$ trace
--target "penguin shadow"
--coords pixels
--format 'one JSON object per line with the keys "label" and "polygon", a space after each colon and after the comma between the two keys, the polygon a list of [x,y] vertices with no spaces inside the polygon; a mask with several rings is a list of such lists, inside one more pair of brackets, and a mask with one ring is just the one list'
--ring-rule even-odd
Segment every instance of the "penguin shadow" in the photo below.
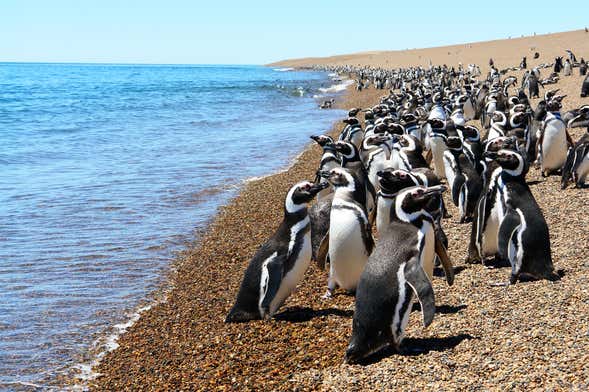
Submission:
{"label": "penguin shadow", "polygon": [[[441,314],[455,314],[468,307],[467,306],[466,304],[455,305],[436,305],[436,313]],[[415,302],[412,306],[412,312],[417,311],[421,311],[421,307],[419,302]]]}
{"label": "penguin shadow", "polygon": [[427,354],[432,351],[442,352],[452,349],[465,340],[476,339],[480,339],[468,334],[462,334],[439,338],[405,338],[398,352],[393,346],[388,346],[382,349],[370,356],[358,362],[359,365],[366,366],[377,363],[384,359],[394,355],[409,356],[415,356]]}
{"label": "penguin shadow", "polygon": [[353,310],[348,310],[333,308],[322,309],[316,310],[309,307],[300,307],[295,307],[289,308],[275,315],[273,319],[280,321],[295,323],[306,322],[318,317],[331,316],[335,316],[345,318],[351,318],[353,315]]}
{"label": "penguin shadow", "polygon": [[[445,274],[443,268],[440,267],[436,267],[435,266],[433,275],[437,277],[445,277]],[[465,266],[457,266],[455,267],[454,268],[454,275],[456,275],[467,269],[467,267]]]}
{"label": "penguin shadow", "polygon": [[493,258],[487,259],[483,262],[484,267],[491,269],[500,268],[511,267],[509,260],[502,259],[497,257]]}
{"label": "penguin shadow", "polygon": [[527,181],[527,183],[529,186],[533,186],[545,182],[545,180],[530,180],[532,181]]}

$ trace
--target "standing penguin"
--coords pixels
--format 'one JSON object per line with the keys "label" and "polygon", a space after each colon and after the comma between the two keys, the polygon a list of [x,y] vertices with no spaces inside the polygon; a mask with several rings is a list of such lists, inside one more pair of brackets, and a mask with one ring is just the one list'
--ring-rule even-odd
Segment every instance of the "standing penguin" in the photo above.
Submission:
{"label": "standing penguin", "polygon": [[414,293],[421,304],[424,326],[427,327],[433,320],[435,312],[434,292],[431,282],[435,255],[438,243],[435,239],[432,218],[425,208],[431,197],[438,196],[444,189],[443,185],[429,188],[417,187],[404,190],[397,196],[391,212],[392,219],[388,228],[382,232],[376,249],[369,259],[360,279],[357,290],[352,335],[345,356],[346,363],[356,363],[374,353],[389,344],[398,350],[402,341],[412,307]]}
{"label": "standing penguin", "polygon": [[587,131],[574,146],[569,149],[566,162],[563,168],[561,183],[561,189],[565,189],[567,186],[570,179],[574,182],[576,187],[580,188],[586,186],[586,182],[589,176],[589,127]]}
{"label": "standing penguin", "polygon": [[345,290],[352,292],[356,290],[357,283],[368,258],[372,251],[374,244],[367,212],[364,204],[366,190],[359,182],[355,174],[344,168],[337,168],[327,172],[321,172],[321,175],[327,179],[335,189],[330,216],[330,224],[328,238],[329,243],[328,252],[330,263],[330,268],[328,282],[328,289],[325,295],[326,299],[330,297],[338,286]]}
{"label": "standing penguin", "polygon": [[354,117],[350,117],[342,121],[347,124],[342,131],[339,137],[339,140],[349,142],[353,144],[358,148],[360,148],[364,134],[357,118]]}
{"label": "standing penguin", "polygon": [[307,213],[307,205],[319,191],[325,188],[326,184],[313,184],[309,182],[302,182],[293,186],[286,195],[284,210],[284,218],[277,230],[257,251],[246,270],[234,305],[226,318],[226,322],[241,322],[272,317],[303,278],[311,260],[310,222]]}
{"label": "standing penguin", "polygon": [[[328,171],[336,167],[341,167],[341,159],[337,156],[337,152],[334,145],[334,140],[330,136],[326,135],[319,135],[309,137],[322,147],[323,151],[318,171]],[[320,201],[325,197],[331,192],[328,186],[326,188],[319,192],[317,196],[317,200]],[[319,176],[318,175],[315,182],[324,183],[328,184],[327,181]]]}
{"label": "standing penguin", "polygon": [[433,119],[429,119],[427,123],[426,146],[431,152],[432,164],[435,174],[441,179],[445,178],[445,168],[443,162],[443,155],[447,148],[446,144],[446,140],[448,136],[446,129],[446,121],[435,118]]}
{"label": "standing penguin", "polygon": [[561,118],[559,110],[560,104],[554,101],[548,102],[548,112],[543,122],[537,142],[538,160],[541,166],[542,175],[547,176],[553,172],[560,170],[563,166],[566,160],[567,152],[567,144],[570,137],[567,132],[566,125]]}
{"label": "standing penguin", "polygon": [[589,75],[587,75],[583,81],[581,88],[581,92],[580,96],[582,97],[586,97],[589,96]]}
{"label": "standing penguin", "polygon": [[464,153],[462,141],[459,137],[449,137],[447,141],[448,149],[444,154],[444,160],[446,176],[448,183],[450,187],[453,201],[460,211],[460,223],[468,222],[472,220],[483,186],[481,178],[475,167]]}
{"label": "standing penguin", "polygon": [[525,159],[519,152],[508,150],[501,150],[497,153],[487,153],[503,168],[497,179],[497,185],[502,196],[500,200],[502,213],[498,235],[498,251],[501,259],[509,261],[512,267],[510,283],[514,284],[521,279],[539,279],[558,280],[559,276],[555,274],[551,256],[549,230],[541,210],[531,192],[526,182],[525,177],[529,167]]}

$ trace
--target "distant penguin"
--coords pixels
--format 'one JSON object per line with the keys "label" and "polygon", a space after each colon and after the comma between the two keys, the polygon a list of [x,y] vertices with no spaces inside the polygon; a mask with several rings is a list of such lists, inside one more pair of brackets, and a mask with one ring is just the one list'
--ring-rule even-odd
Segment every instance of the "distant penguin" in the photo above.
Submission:
{"label": "distant penguin", "polygon": [[482,158],[483,148],[480,138],[480,133],[476,126],[468,125],[463,128],[459,130],[459,135],[463,142],[463,151],[471,163],[477,170],[478,173],[481,174],[483,169],[480,163]]}
{"label": "distant penguin", "polygon": [[330,266],[328,282],[328,290],[324,297],[330,297],[338,286],[350,292],[354,292],[367,260],[372,251],[374,244],[367,212],[363,202],[365,198],[365,188],[361,186],[356,176],[351,172],[343,168],[337,168],[327,172],[322,172],[321,175],[328,179],[335,191],[330,213],[329,244],[329,251],[328,251]]}
{"label": "distant penguin", "polygon": [[558,280],[559,276],[555,274],[551,256],[550,238],[547,224],[541,211],[525,180],[529,165],[519,152],[508,150],[501,150],[497,153],[493,153],[495,161],[503,168],[497,178],[498,191],[502,196],[498,201],[501,205],[501,213],[498,237],[498,250],[500,258],[509,261],[512,267],[510,283],[514,284],[521,279],[539,279]]}
{"label": "distant penguin", "polygon": [[567,59],[566,58],[563,68],[563,72],[564,76],[571,76],[572,74],[572,67],[571,62]]}
{"label": "distant penguin", "polygon": [[302,182],[293,186],[286,195],[284,210],[284,218],[277,230],[257,251],[246,270],[234,305],[226,318],[226,322],[241,322],[272,317],[303,278],[311,260],[311,246],[310,223],[307,211],[307,205],[319,191],[325,188],[326,184],[313,184],[309,182]]}
{"label": "distant penguin", "polygon": [[539,96],[539,82],[538,78],[536,74],[532,72],[528,77],[526,82],[528,89],[528,94],[530,98],[538,98]]}
{"label": "distant penguin", "polygon": [[585,76],[587,73],[587,68],[588,68],[587,64],[583,58],[582,58],[579,65],[579,70],[580,76]]}
{"label": "distant penguin", "polygon": [[587,75],[583,81],[581,89],[581,93],[580,95],[581,97],[585,97],[589,96],[589,75]]}
{"label": "distant penguin", "polygon": [[[369,356],[389,344],[399,350],[412,307],[413,298],[415,294],[421,305],[425,328],[433,321],[435,311],[434,291],[431,283],[434,259],[439,244],[435,239],[431,215],[424,208],[432,196],[438,196],[445,188],[441,186],[427,188],[417,187],[406,189],[396,197],[395,206],[392,210],[392,219],[387,230],[382,232],[377,246],[361,276],[357,291],[352,334],[345,356],[346,363],[356,363]],[[447,277],[450,285],[454,277]]]}
{"label": "distant penguin", "polygon": [[561,169],[566,161],[568,147],[567,144],[568,135],[564,121],[560,118],[560,114],[553,106],[547,114],[542,126],[537,142],[538,160],[541,166],[541,171],[543,176],[547,176]]}
{"label": "distant penguin", "polygon": [[566,162],[563,168],[561,183],[561,189],[565,189],[567,187],[569,180],[572,180],[578,188],[586,187],[586,183],[589,176],[589,127],[588,132],[584,134],[576,144],[569,149]]}
{"label": "distant penguin", "polygon": [[459,208],[460,214],[460,223],[468,222],[472,220],[477,203],[483,187],[482,181],[479,174],[474,166],[463,151],[463,145],[460,137],[449,137],[447,141],[448,150],[444,154],[444,160],[446,177],[451,190],[452,199],[455,205]]}

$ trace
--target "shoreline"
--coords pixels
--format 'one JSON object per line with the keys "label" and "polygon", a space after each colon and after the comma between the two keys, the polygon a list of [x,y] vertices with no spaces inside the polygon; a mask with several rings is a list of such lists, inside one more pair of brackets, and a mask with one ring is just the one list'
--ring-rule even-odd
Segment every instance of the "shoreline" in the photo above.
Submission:
{"label": "shoreline", "polygon": [[[261,183],[274,183],[278,177],[289,177],[293,172],[299,174],[301,166],[310,161],[302,158],[308,154],[318,154],[320,150],[316,150],[313,141],[303,145],[301,152],[293,156],[283,168],[263,176],[246,178],[237,187],[237,194],[231,197],[227,203],[218,207],[216,212],[198,231],[192,244],[178,254],[170,264],[170,271],[163,277],[164,285],[157,292],[145,299],[139,307],[131,313],[128,321],[124,323],[115,325],[111,328],[116,332],[102,337],[97,340],[102,342],[101,346],[108,346],[107,350],[98,351],[97,355],[89,362],[83,362],[77,365],[81,372],[80,376],[73,380],[71,388],[99,388],[100,381],[106,377],[104,373],[105,363],[111,361],[111,357],[116,356],[121,347],[129,344],[126,340],[126,336],[136,328],[142,328],[141,323],[142,319],[155,308],[163,305],[170,300],[170,296],[175,296],[174,292],[177,288],[178,275],[192,262],[195,255],[211,235],[214,227],[219,225],[219,221],[226,210],[243,198],[243,194],[249,194]],[[335,110],[348,108],[349,96],[350,92],[337,90],[328,94],[336,98]],[[230,289],[229,302],[233,301],[234,296],[237,292],[239,282],[233,286],[234,294]],[[269,222],[271,232],[279,222],[279,218]],[[336,126],[339,127],[339,120],[329,128],[330,134],[334,132]],[[249,260],[247,254],[244,258],[246,267]],[[351,84],[347,84],[346,90],[352,90]],[[277,193],[278,199],[284,198],[282,194]],[[313,177],[312,172],[305,178],[309,179]],[[279,204],[280,213],[282,208],[282,200]],[[340,85],[335,82],[330,88]],[[238,274],[238,280],[241,281],[241,274]]]}
{"label": "shoreline", "polygon": [[[247,183],[227,205],[221,208],[196,246],[188,250],[174,277],[175,285],[167,301],[148,310],[119,341],[120,347],[107,355],[97,369],[102,375],[88,384],[92,390],[211,390],[215,389],[318,390],[408,389],[429,390],[478,388],[486,390],[521,389],[587,389],[589,376],[589,336],[586,317],[589,312],[587,297],[589,248],[585,242],[589,217],[577,213],[586,207],[587,190],[570,188],[559,192],[559,178],[554,176],[543,179],[537,169],[531,169],[526,179],[548,222],[555,269],[564,271],[564,278],[558,283],[542,281],[497,288],[488,283],[504,281],[508,273],[504,268],[489,269],[481,265],[464,265],[469,227],[457,223],[457,209],[446,199],[451,218],[443,222],[449,241],[449,254],[456,268],[456,284],[448,288],[442,278],[433,279],[438,314],[428,329],[421,328],[418,315],[411,316],[407,330],[410,352],[401,355],[388,352],[367,366],[342,365],[342,357],[350,335],[354,298],[337,294],[330,302],[321,299],[326,283],[326,273],[312,264],[297,291],[286,302],[274,319],[243,324],[223,324],[224,318],[234,301],[245,267],[261,243],[275,230],[282,216],[282,202],[287,189],[296,181],[312,178],[321,154],[319,147],[307,145],[296,162],[287,170]],[[370,88],[359,93],[350,85],[337,107],[372,107],[386,91]],[[579,76],[575,74],[554,86],[570,96],[565,100],[563,112],[589,102],[578,98]],[[575,129],[571,134],[576,141],[585,129]],[[329,133],[342,129],[336,121]],[[520,53],[514,49],[511,61],[516,61]],[[578,53],[586,54],[584,41]]]}

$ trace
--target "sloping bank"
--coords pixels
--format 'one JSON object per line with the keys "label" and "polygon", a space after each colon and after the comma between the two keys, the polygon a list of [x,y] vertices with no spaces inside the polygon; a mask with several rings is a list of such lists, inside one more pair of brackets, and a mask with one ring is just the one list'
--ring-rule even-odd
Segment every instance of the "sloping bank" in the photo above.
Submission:
{"label": "sloping bank", "polygon": [[[171,280],[172,288],[166,301],[153,306],[120,338],[118,348],[105,356],[101,363],[95,370],[102,374],[90,383],[91,390],[191,390],[227,387],[241,390],[245,388],[281,389],[288,388],[291,376],[298,371],[335,365],[341,360],[340,352],[347,339],[347,330],[351,325],[352,303],[348,297],[338,298],[332,303],[320,303],[319,298],[325,288],[325,275],[312,266],[299,290],[287,302],[283,308],[285,313],[273,321],[244,324],[224,324],[224,319],[235,297],[244,270],[257,248],[277,227],[282,217],[284,196],[292,184],[303,179],[313,180],[321,154],[319,147],[310,145],[287,171],[247,183],[236,198],[220,210],[214,221],[193,249],[188,250],[178,264],[178,270]],[[357,93],[350,88],[347,94],[339,98],[341,108],[372,106],[384,92],[372,90]],[[341,129],[340,123],[335,123],[332,131]]]}

